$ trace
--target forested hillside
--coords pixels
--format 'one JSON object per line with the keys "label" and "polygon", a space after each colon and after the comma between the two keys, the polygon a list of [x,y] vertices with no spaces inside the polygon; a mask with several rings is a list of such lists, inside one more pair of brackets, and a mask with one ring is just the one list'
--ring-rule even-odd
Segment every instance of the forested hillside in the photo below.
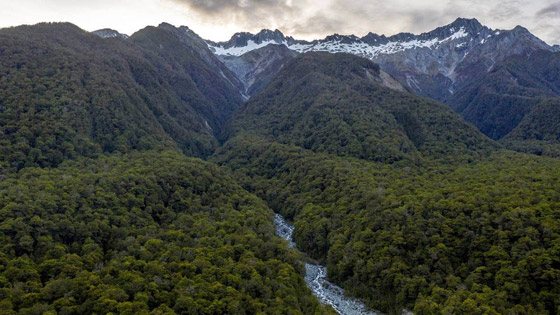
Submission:
{"label": "forested hillside", "polygon": [[232,121],[230,134],[240,130],[274,139],[282,143],[293,144],[318,152],[325,152],[364,159],[372,161],[417,163],[424,155],[433,158],[467,159],[484,155],[494,149],[496,145],[463,120],[445,105],[395,89],[392,82],[381,76],[379,66],[366,59],[347,54],[336,54],[314,52],[304,54],[287,64],[263,92],[242,105]]}
{"label": "forested hillside", "polygon": [[[546,51],[537,51],[530,54],[516,55],[508,58],[494,66],[489,73],[480,80],[471,83],[453,95],[449,101],[450,105],[466,119],[476,125],[480,130],[491,138],[498,140],[506,136],[515,129],[532,110],[545,99],[560,95],[560,54]],[[541,108],[536,108],[536,115],[539,115]]]}
{"label": "forested hillside", "polygon": [[223,170],[212,164],[183,156],[208,156],[217,146],[216,134],[242,100],[235,77],[212,54],[189,41],[194,35],[167,25],[146,28],[126,40],[119,38],[102,39],[70,24],[41,24],[0,30],[0,64],[2,75],[0,82],[0,238],[0,313],[5,314],[258,314],[324,314],[332,311],[321,306],[304,283],[299,255],[273,234],[272,212],[262,200],[244,190]]}
{"label": "forested hillside", "polygon": [[450,313],[495,314],[513,312],[523,314],[556,313],[560,305],[559,254],[560,161],[503,151],[499,151],[478,162],[458,167],[444,164],[428,167],[401,167],[307,151],[300,147],[281,144],[255,137],[239,136],[225,145],[213,160],[219,164],[230,167],[243,186],[267,201],[270,207],[295,221],[295,239],[300,249],[327,264],[330,278],[340,284],[353,294],[365,299],[371,307],[390,313],[399,313],[402,307],[413,309],[416,314]]}
{"label": "forested hillside", "polygon": [[[2,76],[0,83],[0,129],[4,136],[0,140],[0,166],[4,172],[30,166],[56,166],[66,159],[78,156],[95,156],[100,153],[107,152],[170,148],[177,148],[191,156],[207,156],[216,148],[217,142],[214,137],[230,114],[243,100],[235,88],[214,90],[207,85],[217,86],[230,84],[219,73],[215,73],[200,56],[188,51],[172,56],[142,48],[120,39],[101,39],[70,24],[40,24],[0,30],[0,72]],[[149,28],[133,36],[131,40],[144,47],[151,36],[156,36],[172,49],[181,50],[180,38],[163,29],[153,30],[159,34],[153,35]]]}
{"label": "forested hillside", "polygon": [[[345,55],[305,54],[286,67],[264,92],[242,106],[233,119],[228,140],[210,160],[232,169],[243,187],[263,198],[274,210],[295,221],[294,237],[298,248],[327,265],[329,277],[352,294],[362,298],[373,308],[392,314],[400,313],[405,307],[419,314],[451,314],[558,313],[560,304],[560,257],[559,253],[560,161],[501,150],[495,144],[442,105],[389,89],[376,82],[363,80],[366,70],[375,75],[376,67],[367,60]],[[393,151],[417,163],[396,163],[399,159],[387,159],[381,150],[369,155],[346,151],[355,143],[371,150],[373,144],[365,145],[363,139],[375,139],[371,143],[382,143],[380,135],[398,143],[397,139],[411,146],[396,145]],[[361,140],[342,142],[358,132],[363,134]],[[356,101],[361,91],[376,91]],[[407,124],[397,119],[404,110]],[[305,125],[320,121],[307,130]]]}
{"label": "forested hillside", "polygon": [[57,169],[27,168],[0,181],[0,314],[109,314],[174,314],[310,314],[323,312],[320,305],[305,286],[296,254],[285,246],[274,234],[271,211],[261,200],[245,191],[214,165],[198,160],[184,157],[177,153],[157,153],[150,152],[78,160],[61,164]]}
{"label": "forested hillside", "polygon": [[560,126],[558,122],[560,122],[560,98],[547,98],[532,108],[530,112],[526,115],[516,128],[505,137],[502,142],[508,147],[518,151],[555,157],[560,157]]}

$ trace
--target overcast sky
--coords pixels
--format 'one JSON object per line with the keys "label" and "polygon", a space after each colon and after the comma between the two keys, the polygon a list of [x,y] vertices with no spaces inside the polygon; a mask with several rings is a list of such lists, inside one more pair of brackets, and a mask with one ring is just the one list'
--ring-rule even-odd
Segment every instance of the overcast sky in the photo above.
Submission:
{"label": "overcast sky", "polygon": [[69,21],[88,31],[109,27],[124,33],[131,34],[147,25],[156,25],[164,21],[176,25],[186,25],[205,38],[213,40],[226,40],[236,31],[256,32],[262,28],[279,29],[286,34],[302,39],[317,39],[333,33],[363,35],[369,32],[390,35],[400,32],[421,33],[451,22],[458,17],[476,18],[483,24],[493,28],[510,29],[520,24],[550,44],[560,44],[560,1],[546,0],[195,0],[4,0],[0,0],[0,27],[49,21]]}

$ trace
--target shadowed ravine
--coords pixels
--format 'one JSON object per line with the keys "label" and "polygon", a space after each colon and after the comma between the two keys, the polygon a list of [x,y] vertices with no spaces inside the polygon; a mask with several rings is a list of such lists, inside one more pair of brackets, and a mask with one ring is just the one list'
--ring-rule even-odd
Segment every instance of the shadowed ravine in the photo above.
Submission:
{"label": "shadowed ravine", "polygon": [[[363,314],[368,314],[375,315],[375,312],[368,311],[366,306],[362,302],[344,295],[344,290],[336,285],[327,281],[326,277],[327,273],[326,267],[320,265],[305,263],[306,272],[305,281],[308,286],[321,303],[330,305],[340,314],[346,315]],[[281,215],[276,214],[274,219],[277,235],[288,241],[291,248],[295,248],[295,244],[292,239],[292,235],[294,227],[287,223]]]}

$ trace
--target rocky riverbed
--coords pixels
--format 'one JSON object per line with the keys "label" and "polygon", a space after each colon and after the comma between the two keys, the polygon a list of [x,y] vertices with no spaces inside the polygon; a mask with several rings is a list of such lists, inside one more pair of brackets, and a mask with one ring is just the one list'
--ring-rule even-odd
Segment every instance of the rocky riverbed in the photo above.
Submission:
{"label": "rocky riverbed", "polygon": [[[367,314],[374,315],[377,313],[368,310],[366,306],[361,301],[345,296],[343,289],[332,283],[327,280],[327,270],[325,266],[315,264],[305,263],[306,272],[305,281],[307,285],[317,297],[321,303],[331,305],[339,314],[348,315]],[[274,219],[277,235],[288,241],[290,247],[295,248],[295,244],[292,238],[294,227],[285,221],[281,215],[276,214]]]}

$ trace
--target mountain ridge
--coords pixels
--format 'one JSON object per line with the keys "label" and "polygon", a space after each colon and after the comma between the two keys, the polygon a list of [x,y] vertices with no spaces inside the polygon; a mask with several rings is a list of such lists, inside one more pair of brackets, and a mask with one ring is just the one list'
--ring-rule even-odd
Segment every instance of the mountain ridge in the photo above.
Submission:
{"label": "mountain ridge", "polygon": [[514,54],[521,54],[538,50],[546,50],[551,51],[555,49],[532,34],[525,28],[518,26],[510,30],[493,30],[483,25],[476,19],[458,18],[452,23],[421,34],[401,33],[390,36],[369,33],[361,38],[354,35],[345,35],[333,34],[321,40],[307,41],[297,40],[289,36],[285,36],[279,31],[264,30],[256,34],[246,33],[235,33],[229,41],[216,43],[207,40],[208,46],[216,55],[234,57],[272,44],[283,45],[299,53],[310,51],[345,52],[367,58],[379,64],[381,68],[417,94],[446,102],[464,82],[475,81],[492,68],[494,64]]}
{"label": "mountain ridge", "polygon": [[[69,23],[44,23],[0,30],[0,50],[11,58],[2,58],[0,66],[6,78],[0,82],[0,124],[1,143],[0,174],[30,166],[55,167],[65,160],[81,156],[93,157],[103,153],[153,149],[179,149],[188,154],[199,157],[210,154],[218,144],[215,135],[243,99],[237,87],[231,86],[224,77],[195,51],[190,51],[175,33],[159,28],[147,28],[136,33],[127,40],[113,40],[101,38]],[[177,50],[161,51],[161,46],[177,47]],[[221,64],[213,54],[207,50],[207,57]],[[223,71],[234,77],[222,64]]]}
{"label": "mountain ridge", "polygon": [[332,54],[325,52],[307,52],[298,56],[286,64],[265,89],[240,107],[229,123],[224,141],[239,133],[254,133],[266,138],[274,139],[281,143],[294,144],[316,152],[325,152],[341,156],[348,156],[373,161],[413,163],[419,163],[427,155],[443,159],[482,156],[495,149],[496,144],[484,136],[473,126],[464,121],[448,107],[438,102],[417,96],[393,85],[390,76],[385,76],[378,65],[369,60],[349,54]]}

